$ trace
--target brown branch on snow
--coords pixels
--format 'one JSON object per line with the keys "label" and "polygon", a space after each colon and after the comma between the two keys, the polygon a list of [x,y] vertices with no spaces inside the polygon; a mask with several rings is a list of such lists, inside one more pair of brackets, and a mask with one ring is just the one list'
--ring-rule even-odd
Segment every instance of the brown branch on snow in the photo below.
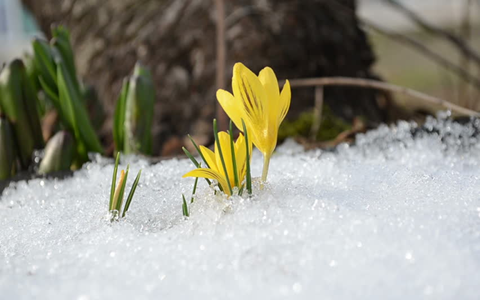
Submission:
{"label": "brown branch on snow", "polygon": [[413,97],[428,103],[441,106],[452,111],[462,115],[466,115],[476,117],[480,117],[480,112],[475,111],[468,109],[447,101],[415,90],[400,86],[375,80],[357,78],[339,77],[323,77],[321,78],[316,78],[294,79],[290,80],[291,88],[300,87],[325,86],[351,86],[376,89],[402,94]]}
{"label": "brown branch on snow", "polygon": [[454,46],[465,56],[473,60],[476,64],[480,66],[480,54],[475,51],[458,36],[450,32],[441,29],[431,24],[424,20],[417,14],[396,0],[384,0],[384,1],[401,12],[420,27],[428,32],[444,39],[450,42]]}
{"label": "brown branch on snow", "polygon": [[[225,5],[224,0],[215,0],[216,11],[217,15],[216,34],[216,49],[217,53],[216,68],[216,81],[217,89],[224,89],[226,84],[225,83],[226,54],[225,24]],[[219,130],[227,130],[228,124],[228,119],[226,114],[216,100],[216,115],[217,117]]]}
{"label": "brown branch on snow", "polygon": [[480,90],[480,79],[472,75],[460,67],[446,59],[439,54],[431,50],[420,42],[404,34],[393,32],[388,31],[370,22],[363,19],[359,19],[361,23],[374,31],[383,35],[395,41],[400,43],[405,44],[413,48],[418,52],[428,58],[434,61],[439,65],[454,73],[465,81],[471,84]]}

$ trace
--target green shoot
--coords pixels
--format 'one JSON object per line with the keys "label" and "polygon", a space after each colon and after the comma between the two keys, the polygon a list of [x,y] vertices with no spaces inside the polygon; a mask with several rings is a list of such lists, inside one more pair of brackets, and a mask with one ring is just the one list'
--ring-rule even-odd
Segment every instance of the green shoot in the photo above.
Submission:
{"label": "green shoot", "polygon": [[[188,217],[189,217],[189,212],[188,207],[184,194],[182,194],[183,201],[182,208],[183,216]],[[198,180],[198,176],[197,178],[196,176],[191,198],[190,203],[193,203],[194,201],[194,196],[196,192]]]}
{"label": "green shoot", "polygon": [[189,217],[189,213],[187,204],[184,194],[182,194],[183,201],[182,208],[183,216],[188,217]]}
{"label": "green shoot", "polygon": [[242,124],[245,137],[246,145],[246,169],[247,167],[246,174],[246,182],[247,190],[250,195],[252,194],[251,172],[250,167],[250,159],[249,144],[249,140],[246,126],[243,119],[242,120]]}
{"label": "green shoot", "polygon": [[195,202],[194,201],[194,196],[196,192],[198,181],[198,177],[196,177],[193,190],[191,200],[190,204],[191,203]]}
{"label": "green shoot", "polygon": [[188,135],[188,136],[190,140],[194,146],[196,150],[199,154],[202,159],[205,163],[207,167],[207,168],[211,168],[210,167],[203,154],[200,150],[199,146],[198,146],[190,135]]}
{"label": "green shoot", "polygon": [[[201,168],[201,166],[200,164],[193,156],[185,147],[182,147],[182,149],[186,155],[193,163],[197,168]],[[210,185],[212,184],[210,180],[206,178],[205,178],[208,184]]]}
{"label": "green shoot", "polygon": [[130,206],[130,204],[133,198],[133,196],[137,187],[138,183],[139,182],[142,170],[140,170],[137,175],[131,189],[127,198],[123,213],[122,212],[122,217],[124,217]]}
{"label": "green shoot", "polygon": [[112,178],[110,198],[109,206],[109,210],[112,214],[111,219],[113,221],[119,216],[123,218],[128,210],[139,182],[142,170],[139,171],[136,177],[128,195],[126,201],[124,206],[123,204],[123,200],[125,192],[126,184],[128,177],[129,169],[128,165],[125,173],[122,169],[118,184],[116,184],[116,180],[118,168],[120,153],[117,153],[113,174]]}
{"label": "green shoot", "polygon": [[239,181],[238,176],[236,159],[235,155],[235,151],[233,133],[233,123],[230,119],[229,133],[230,137],[230,143],[232,159],[233,164],[234,176],[234,180],[235,186],[239,187]]}
{"label": "green shoot", "polygon": [[125,131],[124,133],[125,113],[126,100],[128,93],[129,81],[126,77],[123,82],[121,93],[117,102],[114,114],[113,137],[114,135],[115,150],[119,151],[123,150],[124,145]]}

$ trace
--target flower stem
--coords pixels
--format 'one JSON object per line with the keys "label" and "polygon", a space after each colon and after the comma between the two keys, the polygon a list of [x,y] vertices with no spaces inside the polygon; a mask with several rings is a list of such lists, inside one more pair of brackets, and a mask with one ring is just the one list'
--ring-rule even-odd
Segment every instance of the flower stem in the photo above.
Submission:
{"label": "flower stem", "polygon": [[262,176],[262,182],[266,182],[268,173],[269,166],[271,155],[272,154],[265,154],[264,152],[264,160]]}

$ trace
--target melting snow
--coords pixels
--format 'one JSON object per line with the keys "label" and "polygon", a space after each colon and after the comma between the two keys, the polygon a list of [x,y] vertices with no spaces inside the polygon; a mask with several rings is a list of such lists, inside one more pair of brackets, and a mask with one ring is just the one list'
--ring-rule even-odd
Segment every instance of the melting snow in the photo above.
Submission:
{"label": "melting snow", "polygon": [[[196,202],[190,207],[191,217],[185,220],[181,213],[181,193],[190,194],[194,180],[180,177],[193,167],[188,160],[168,160],[152,166],[134,157],[127,158],[133,175],[143,167],[142,179],[127,218],[112,224],[105,220],[113,164],[111,160],[103,159],[88,164],[71,178],[64,180],[34,180],[16,183],[6,190],[0,200],[0,299],[7,299],[189,299],[279,299],[478,299],[480,295],[480,144],[477,136],[479,123],[462,126],[451,122],[431,119],[421,131],[414,124],[403,122],[394,127],[383,127],[358,137],[356,146],[341,145],[335,152],[315,151],[305,152],[291,140],[280,147],[272,159],[268,185],[251,199],[234,198],[226,202],[216,196],[201,180]],[[254,177],[261,174],[261,157],[257,152],[252,165]]]}

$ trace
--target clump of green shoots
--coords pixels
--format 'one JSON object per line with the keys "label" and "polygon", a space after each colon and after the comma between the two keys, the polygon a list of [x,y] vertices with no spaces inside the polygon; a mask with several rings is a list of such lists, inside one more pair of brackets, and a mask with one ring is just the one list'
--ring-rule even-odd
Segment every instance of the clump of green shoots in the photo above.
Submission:
{"label": "clump of green shoots", "polygon": [[40,88],[44,93],[49,103],[55,108],[58,113],[61,125],[66,130],[70,132],[75,138],[76,152],[75,158],[77,167],[88,160],[87,152],[92,152],[103,153],[103,149],[92,125],[86,107],[86,103],[87,91],[78,79],[73,51],[68,30],[61,26],[52,30],[53,37],[50,42],[40,39],[33,40],[34,60],[35,67],[38,74],[38,79],[40,84]]}
{"label": "clump of green shoots", "polygon": [[9,121],[0,115],[0,180],[8,179],[15,174],[16,170],[15,143],[12,126]]}
{"label": "clump of green shoots", "polygon": [[[15,150],[9,155],[13,158],[8,164],[18,161],[20,167],[17,169],[26,170],[30,166],[33,150],[43,148],[44,142],[39,121],[38,102],[34,89],[27,74],[25,66],[21,60],[15,59],[5,66],[0,73],[0,111],[5,119],[2,121],[4,140],[1,147]],[[15,170],[6,165],[5,169],[13,170],[12,172],[3,172],[4,176],[8,173],[12,176],[15,172]],[[3,153],[12,152],[4,148]],[[9,137],[7,138],[7,130]]]}
{"label": "clump of green shoots", "polygon": [[[33,151],[45,148],[45,154],[38,171],[42,174],[79,168],[84,162],[88,161],[88,153],[93,152],[104,154],[103,148],[94,128],[100,127],[104,120],[104,110],[93,88],[83,84],[78,75],[69,31],[61,25],[52,29],[52,39],[48,41],[37,37],[32,43],[33,55],[14,60],[0,70],[0,141],[0,179],[7,179],[14,176],[17,171],[31,170]],[[155,95],[153,80],[149,71],[137,62],[132,76],[125,80],[115,113],[113,134],[117,152],[152,155],[152,129]],[[53,116],[55,131],[60,130],[44,144],[51,134],[50,130],[42,133],[41,118],[47,115]]]}
{"label": "clump of green shoots", "polygon": [[139,153],[147,155],[152,155],[152,129],[155,95],[153,80],[150,72],[138,62],[135,66],[133,75],[129,79],[125,78],[122,88],[122,90],[115,109],[113,132],[116,151],[120,151],[126,154]]}
{"label": "clump of green shoots", "polygon": [[110,198],[109,204],[110,220],[113,221],[125,217],[126,214],[129,208],[140,179],[142,169],[139,171],[136,177],[125,202],[125,205],[123,202],[125,191],[125,189],[129,171],[129,164],[126,170],[127,171],[121,170],[120,178],[117,185],[116,182],[120,153],[118,152],[116,157],[114,169],[112,178]]}

